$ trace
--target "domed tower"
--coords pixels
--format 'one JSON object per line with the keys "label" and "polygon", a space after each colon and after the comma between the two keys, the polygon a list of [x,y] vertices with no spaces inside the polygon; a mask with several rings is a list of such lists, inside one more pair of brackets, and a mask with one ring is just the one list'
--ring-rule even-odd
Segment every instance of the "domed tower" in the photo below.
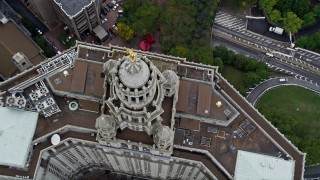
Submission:
{"label": "domed tower", "polygon": [[146,131],[150,136],[161,124],[162,119],[160,115],[164,110],[161,108],[164,97],[164,90],[163,85],[166,81],[160,71],[154,66],[150,60],[145,57],[137,56],[138,55],[130,50],[126,52],[130,55],[125,56],[114,64],[114,61],[105,64],[105,75],[111,76],[110,87],[110,97],[106,102],[111,114],[115,116],[115,119],[122,130],[127,127],[136,131]]}
{"label": "domed tower", "polygon": [[166,80],[166,83],[164,85],[165,92],[165,96],[170,97],[174,94],[175,94],[176,91],[178,87],[179,81],[178,77],[174,71],[170,70],[166,70],[163,72],[162,73]]}
{"label": "domed tower", "polygon": [[174,133],[168,126],[159,126],[156,131],[155,131],[153,140],[155,145],[159,148],[166,149],[171,145],[173,141]]}
{"label": "domed tower", "polygon": [[102,114],[104,115],[102,115],[96,119],[96,123],[95,126],[97,130],[97,137],[96,137],[98,141],[110,139],[114,137],[115,137],[116,133],[117,126],[115,121],[112,116]]}

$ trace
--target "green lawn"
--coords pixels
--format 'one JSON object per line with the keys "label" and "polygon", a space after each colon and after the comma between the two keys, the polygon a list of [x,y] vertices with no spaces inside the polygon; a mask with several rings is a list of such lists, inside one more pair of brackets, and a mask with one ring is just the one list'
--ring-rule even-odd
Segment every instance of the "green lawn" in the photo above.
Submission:
{"label": "green lawn", "polygon": [[223,69],[221,73],[223,77],[227,79],[229,83],[231,83],[242,95],[246,95],[246,90],[244,84],[244,72],[233,67],[228,65],[224,65]]}
{"label": "green lawn", "polygon": [[261,113],[265,115],[267,119],[285,135],[294,144],[302,151],[307,153],[306,161],[308,166],[309,165],[320,163],[320,95],[317,94],[309,90],[307,90],[301,87],[291,86],[284,87],[280,87],[272,89],[263,95],[257,103],[257,107]]}
{"label": "green lawn", "polygon": [[264,94],[258,102],[257,107],[263,105],[277,109],[282,110],[295,115],[305,122],[309,124],[311,123],[320,127],[320,96],[311,91],[305,89],[300,87],[292,86],[286,87],[281,87],[273,89]]}

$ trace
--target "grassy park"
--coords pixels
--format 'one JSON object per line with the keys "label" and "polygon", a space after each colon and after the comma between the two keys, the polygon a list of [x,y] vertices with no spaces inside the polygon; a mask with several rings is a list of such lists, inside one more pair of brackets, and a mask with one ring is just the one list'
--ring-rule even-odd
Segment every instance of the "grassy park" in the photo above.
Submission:
{"label": "grassy park", "polygon": [[307,153],[307,164],[311,164],[320,163],[320,102],[320,95],[313,92],[300,87],[290,86],[280,87],[272,89],[263,95],[259,100],[257,104],[257,107],[261,113],[265,115],[267,119],[283,133],[285,134],[287,138],[293,142],[300,150]]}

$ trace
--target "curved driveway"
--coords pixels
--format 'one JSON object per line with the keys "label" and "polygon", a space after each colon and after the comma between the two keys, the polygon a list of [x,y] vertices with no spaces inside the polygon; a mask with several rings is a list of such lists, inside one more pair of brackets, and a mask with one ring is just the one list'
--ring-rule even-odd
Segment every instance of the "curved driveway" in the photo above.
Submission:
{"label": "curved driveway", "polygon": [[303,87],[313,91],[319,94],[320,94],[320,86],[317,85],[304,80],[298,79],[291,77],[287,77],[288,81],[283,83],[279,82],[279,79],[281,78],[275,78],[269,79],[263,82],[254,88],[248,95],[246,99],[254,106],[257,100],[265,92],[269,89],[282,85],[291,85]]}

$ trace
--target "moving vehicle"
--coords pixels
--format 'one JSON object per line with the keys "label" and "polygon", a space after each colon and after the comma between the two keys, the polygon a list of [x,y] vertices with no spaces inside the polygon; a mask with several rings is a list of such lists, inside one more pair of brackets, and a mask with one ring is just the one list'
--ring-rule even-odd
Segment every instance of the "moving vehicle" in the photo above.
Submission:
{"label": "moving vehicle", "polygon": [[289,80],[286,78],[280,78],[279,81],[281,83],[287,82]]}
{"label": "moving vehicle", "polygon": [[282,35],[284,30],[284,29],[277,27],[270,27],[269,30],[271,32],[273,32],[277,34]]}
{"label": "moving vehicle", "polygon": [[273,57],[273,54],[269,53],[267,53],[265,54],[269,57]]}

